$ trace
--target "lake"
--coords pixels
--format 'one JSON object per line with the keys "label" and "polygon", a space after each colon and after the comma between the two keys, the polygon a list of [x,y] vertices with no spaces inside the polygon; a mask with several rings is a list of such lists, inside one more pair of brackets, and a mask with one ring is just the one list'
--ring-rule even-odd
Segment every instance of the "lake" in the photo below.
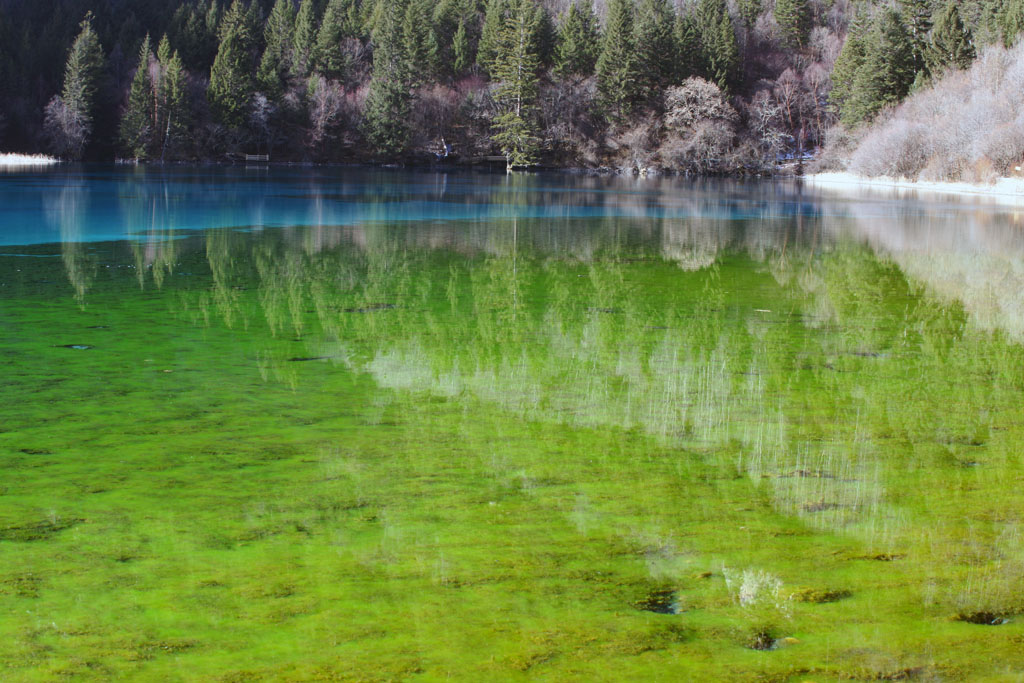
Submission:
{"label": "lake", "polygon": [[690,680],[963,679],[1019,680],[1024,671],[1024,214],[971,200],[829,195],[789,182],[746,182],[325,169],[70,166],[0,175],[0,678],[6,681],[81,680]]}

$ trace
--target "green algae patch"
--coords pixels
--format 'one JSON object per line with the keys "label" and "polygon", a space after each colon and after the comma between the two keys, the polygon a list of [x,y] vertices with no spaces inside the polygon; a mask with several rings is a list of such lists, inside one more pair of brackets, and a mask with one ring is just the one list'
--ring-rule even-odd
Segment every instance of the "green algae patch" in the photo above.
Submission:
{"label": "green algae patch", "polygon": [[83,519],[53,517],[55,518],[38,521],[9,524],[0,523],[0,541],[30,542],[47,540],[55,534],[70,528],[84,521]]}

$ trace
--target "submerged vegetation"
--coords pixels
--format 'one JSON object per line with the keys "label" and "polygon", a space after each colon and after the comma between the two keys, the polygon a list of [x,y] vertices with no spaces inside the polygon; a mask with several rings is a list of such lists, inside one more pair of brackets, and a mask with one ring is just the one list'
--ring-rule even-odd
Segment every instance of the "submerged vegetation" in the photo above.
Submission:
{"label": "submerged vegetation", "polygon": [[[867,203],[862,214],[775,186],[614,185],[605,180],[516,177],[482,186],[430,177],[355,175],[322,185],[289,175],[203,177],[204,188],[254,200],[251,210],[273,224],[276,205],[299,193],[329,221],[290,220],[280,229],[251,229],[248,214],[227,217],[236,228],[196,229],[188,184],[128,171],[44,191],[41,201],[63,232],[63,243],[5,247],[0,258],[0,343],[9,361],[0,420],[0,551],[0,656],[7,679],[178,677],[183,670],[213,678],[267,677],[644,678],[998,678],[1021,670],[1024,559],[1019,483],[1024,354],[1019,311],[989,307],[996,290],[958,290],[957,272],[1005,268],[1010,290],[1024,251],[1012,217],[992,211],[910,205],[886,222]],[[90,208],[102,204],[144,233],[128,241],[86,241]],[[431,219],[436,207],[466,212],[462,223]],[[556,205],[566,217],[529,216]]]}

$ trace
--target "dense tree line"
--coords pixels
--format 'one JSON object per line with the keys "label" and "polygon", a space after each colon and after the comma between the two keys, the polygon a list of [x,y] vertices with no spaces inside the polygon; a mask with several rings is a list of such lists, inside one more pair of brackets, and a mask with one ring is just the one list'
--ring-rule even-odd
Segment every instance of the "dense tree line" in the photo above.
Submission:
{"label": "dense tree line", "polygon": [[1024,0],[877,0],[231,0],[195,0],[172,3],[53,0],[27,3],[10,0],[0,5],[0,146],[27,151],[48,150],[67,158],[222,159],[245,153],[270,154],[274,159],[340,161],[504,157],[511,168],[539,163],[647,169],[660,167],[700,173],[769,168],[781,153],[817,147],[837,120],[849,128],[862,125],[948,69],[969,67],[980,44],[1013,43],[1024,28]]}

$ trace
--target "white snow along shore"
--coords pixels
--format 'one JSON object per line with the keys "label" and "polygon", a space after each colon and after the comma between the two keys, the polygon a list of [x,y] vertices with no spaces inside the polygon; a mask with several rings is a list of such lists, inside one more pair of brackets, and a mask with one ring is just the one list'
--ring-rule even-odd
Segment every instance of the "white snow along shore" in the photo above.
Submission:
{"label": "white snow along shore", "polygon": [[43,155],[29,155],[6,153],[0,153],[0,168],[28,167],[33,166],[41,166],[50,165],[58,163],[58,159]]}
{"label": "white snow along shore", "polygon": [[843,171],[806,175],[804,181],[814,186],[842,191],[874,190],[889,191],[896,196],[910,195],[915,192],[931,194],[959,195],[985,197],[1001,203],[1014,204],[1024,204],[1024,178],[1001,177],[991,185],[956,182],[913,181],[901,178],[883,177],[867,178]]}

